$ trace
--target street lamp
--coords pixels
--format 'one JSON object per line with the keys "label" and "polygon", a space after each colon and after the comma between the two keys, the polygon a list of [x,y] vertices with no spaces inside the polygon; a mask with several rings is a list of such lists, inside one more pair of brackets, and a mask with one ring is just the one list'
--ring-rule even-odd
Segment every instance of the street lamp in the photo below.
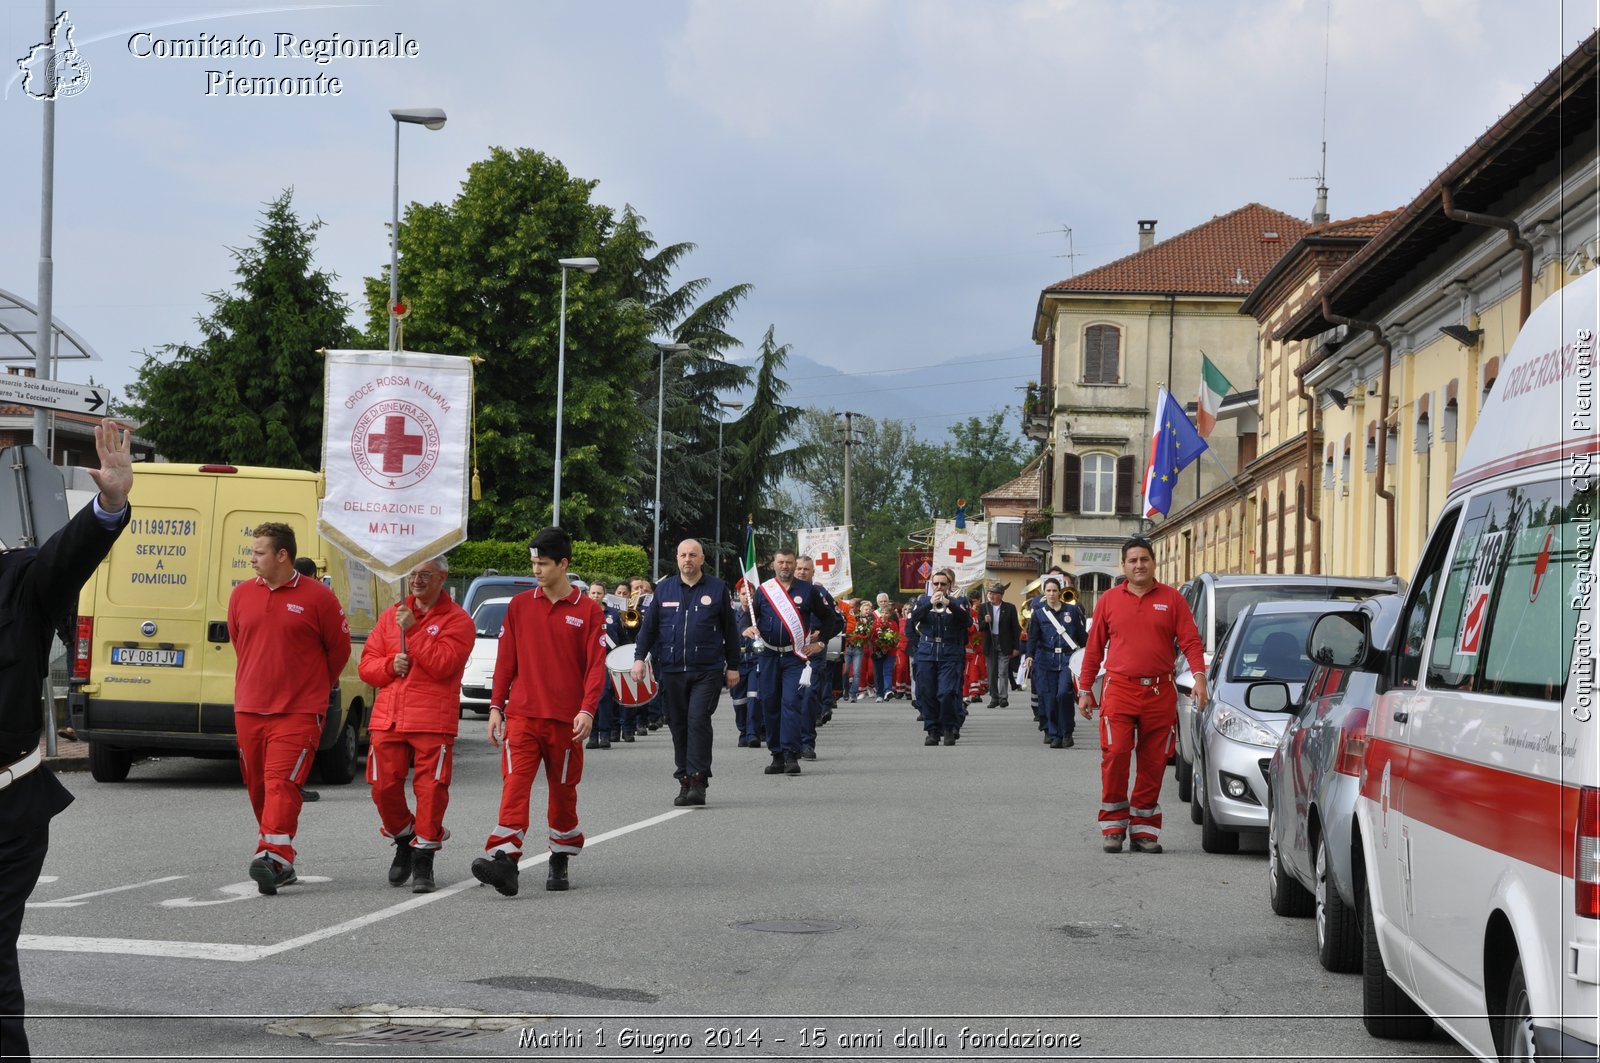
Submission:
{"label": "street lamp", "polygon": [[413,109],[392,109],[390,113],[395,125],[394,169],[391,244],[390,295],[388,308],[389,330],[389,350],[395,350],[398,322],[394,312],[399,299],[397,270],[398,260],[399,192],[399,132],[401,124],[419,124],[431,130],[438,130],[446,124],[446,113],[439,108],[417,108]]}
{"label": "street lamp", "polygon": [[745,403],[741,401],[719,401],[718,424],[716,513],[714,532],[716,557],[715,571],[718,577],[722,577],[720,568],[722,543],[720,538],[721,530],[723,458],[723,435],[724,421],[722,411],[738,411],[744,408]]}
{"label": "street lamp", "polygon": [[670,353],[681,353],[691,350],[690,345],[679,343],[655,343],[660,354],[658,377],[658,413],[656,443],[656,464],[654,510],[654,551],[652,559],[652,583],[660,579],[660,547],[662,451],[664,404],[664,365],[666,356]]}
{"label": "street lamp", "polygon": [[593,257],[559,259],[558,264],[561,268],[561,291],[558,354],[558,369],[552,521],[552,525],[560,527],[560,520],[564,384],[565,325],[567,282],[567,271],[576,267],[591,275],[599,269],[599,261]]}

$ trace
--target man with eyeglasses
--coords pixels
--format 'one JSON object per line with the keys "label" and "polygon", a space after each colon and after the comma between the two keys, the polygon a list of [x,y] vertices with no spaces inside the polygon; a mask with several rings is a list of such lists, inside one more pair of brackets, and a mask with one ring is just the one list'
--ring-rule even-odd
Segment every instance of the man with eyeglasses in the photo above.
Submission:
{"label": "man with eyeglasses", "polygon": [[[378,690],[369,726],[368,780],[380,818],[380,834],[393,840],[396,851],[387,876],[391,886],[400,887],[411,881],[414,894],[434,892],[434,857],[448,835],[443,825],[453,770],[453,749],[459,728],[461,679],[477,635],[471,617],[444,592],[449,561],[440,555],[417,566],[409,574],[410,594],[381,614],[365,645],[359,667],[361,678]],[[414,815],[406,800],[405,782],[410,773],[416,806]]]}
{"label": "man with eyeglasses", "polygon": [[965,598],[953,593],[954,573],[949,569],[942,569],[932,575],[928,593],[919,596],[906,626],[905,635],[913,662],[916,702],[925,734],[924,746],[954,745],[959,738],[961,717],[964,710],[962,676],[971,617]]}
{"label": "man with eyeglasses", "polygon": [[801,775],[800,761],[802,730],[811,682],[826,682],[826,677],[814,673],[809,657],[825,650],[827,641],[843,627],[836,611],[826,607],[814,584],[796,577],[797,554],[792,549],[778,548],[773,557],[774,576],[760,585],[752,595],[753,615],[745,634],[760,641],[758,670],[759,704],[764,717],[771,760],[764,774]]}

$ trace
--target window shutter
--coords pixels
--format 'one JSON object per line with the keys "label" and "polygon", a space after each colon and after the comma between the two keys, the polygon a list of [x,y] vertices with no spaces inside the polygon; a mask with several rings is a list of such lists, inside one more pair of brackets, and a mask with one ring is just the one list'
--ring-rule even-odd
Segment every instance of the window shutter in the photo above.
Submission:
{"label": "window shutter", "polygon": [[1082,479],[1081,458],[1073,454],[1063,455],[1062,470],[1062,513],[1081,513],[1081,495]]}
{"label": "window shutter", "polygon": [[1118,515],[1136,515],[1134,495],[1135,489],[1135,456],[1125,455],[1118,458],[1116,462],[1115,485],[1115,510]]}
{"label": "window shutter", "polygon": [[1101,346],[1100,337],[1101,329],[1097,327],[1090,327],[1085,331],[1084,348],[1084,363],[1083,378],[1086,383],[1096,383],[1101,381]]}

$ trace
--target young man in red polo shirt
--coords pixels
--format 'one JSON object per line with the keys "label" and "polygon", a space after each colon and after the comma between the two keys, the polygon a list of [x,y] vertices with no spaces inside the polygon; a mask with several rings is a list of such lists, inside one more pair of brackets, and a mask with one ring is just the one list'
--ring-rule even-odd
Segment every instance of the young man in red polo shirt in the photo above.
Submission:
{"label": "young man in red polo shirt", "polygon": [[[453,749],[458,730],[462,674],[475,643],[476,631],[470,616],[444,592],[449,561],[441,555],[422,562],[409,573],[411,594],[382,613],[363,648],[359,669],[362,679],[378,690],[369,728],[368,777],[383,836],[393,839],[396,849],[388,875],[389,884],[399,887],[411,880],[414,893],[434,892],[433,859],[448,834],[443,825],[453,770]],[[408,773],[417,804],[414,817],[404,794]]]}
{"label": "young man in red polo shirt", "polygon": [[487,856],[473,860],[472,875],[509,897],[517,893],[522,844],[529,826],[531,787],[542,763],[546,773],[549,864],[546,890],[568,889],[568,862],[585,844],[577,816],[576,790],[582,776],[585,738],[589,735],[606,677],[603,609],[571,584],[567,576],[571,553],[571,537],[553,526],[538,533],[530,543],[533,572],[540,586],[513,597],[507,608],[494,672],[488,727],[489,740],[502,750],[503,783],[499,822],[486,841]]}
{"label": "young man in red polo shirt", "polygon": [[[1203,645],[1188,605],[1175,589],[1155,581],[1153,548],[1148,540],[1135,536],[1122,545],[1122,567],[1127,582],[1106,592],[1096,601],[1082,668],[1078,676],[1080,713],[1092,720],[1095,706],[1093,684],[1104,658],[1107,670],[1102,721],[1102,800],[1099,817],[1106,852],[1120,852],[1131,825],[1133,851],[1160,854],[1161,811],[1159,797],[1165,767],[1176,732],[1176,691],[1173,685],[1175,649],[1185,655],[1196,681],[1194,700],[1202,712],[1207,699]],[[1129,791],[1130,756],[1138,751],[1131,799]]]}
{"label": "young man in red polo shirt", "polygon": [[320,581],[302,576],[293,565],[298,552],[295,533],[287,524],[268,522],[253,528],[251,564],[257,576],[234,587],[228,606],[229,636],[236,653],[235,724],[243,776],[258,825],[257,851],[248,872],[265,896],[296,882],[293,841],[302,805],[301,786],[310,772],[329,707],[330,695],[352,650],[348,622],[334,593]]}

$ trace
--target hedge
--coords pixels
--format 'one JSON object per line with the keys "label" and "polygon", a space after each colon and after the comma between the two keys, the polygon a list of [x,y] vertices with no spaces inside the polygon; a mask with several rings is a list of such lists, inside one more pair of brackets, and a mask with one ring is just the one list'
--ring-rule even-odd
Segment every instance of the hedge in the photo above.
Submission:
{"label": "hedge", "polygon": [[[575,576],[591,581],[598,579],[609,589],[631,577],[648,575],[647,552],[641,547],[625,545],[607,545],[575,540],[570,571]],[[469,541],[448,552],[452,578],[469,580],[491,568],[501,573],[522,575],[531,574],[531,565],[526,542]]]}

